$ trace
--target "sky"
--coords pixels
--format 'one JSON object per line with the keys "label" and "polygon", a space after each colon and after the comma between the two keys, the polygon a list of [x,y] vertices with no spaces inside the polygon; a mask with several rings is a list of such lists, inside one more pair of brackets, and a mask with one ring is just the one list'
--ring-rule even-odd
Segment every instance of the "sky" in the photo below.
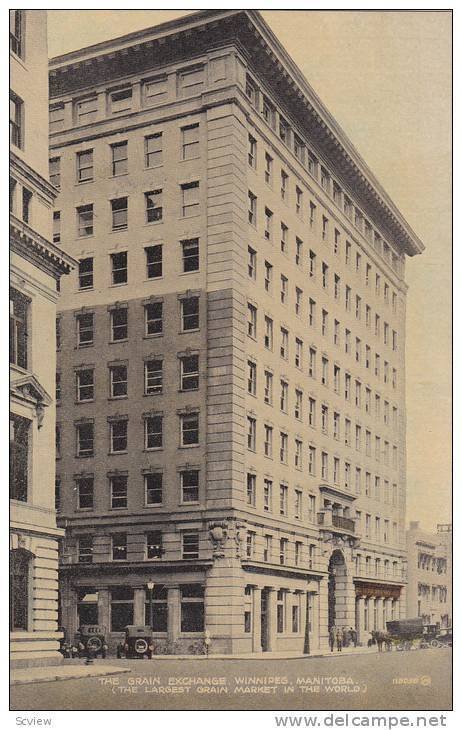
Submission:
{"label": "sky", "polygon": [[[424,254],[406,260],[406,279],[408,284],[406,366],[407,408],[407,520],[420,520],[423,529],[433,530],[438,522],[451,522],[451,108],[451,14],[446,11],[265,11],[261,14],[348,136],[426,247]],[[187,11],[113,10],[49,10],[48,14],[49,56],[57,55],[185,15]]]}

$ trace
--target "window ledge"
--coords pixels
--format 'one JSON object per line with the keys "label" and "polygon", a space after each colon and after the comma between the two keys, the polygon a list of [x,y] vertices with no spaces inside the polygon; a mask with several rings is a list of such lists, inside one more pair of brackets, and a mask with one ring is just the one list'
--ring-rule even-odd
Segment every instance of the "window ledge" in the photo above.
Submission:
{"label": "window ledge", "polygon": [[181,330],[177,333],[179,334],[186,334],[191,333],[200,332],[200,328],[193,328],[195,329]]}
{"label": "window ledge", "polygon": [[74,404],[77,405],[85,404],[90,403],[94,403],[95,401],[95,399],[89,399],[87,400],[74,400]]}
{"label": "window ledge", "polygon": [[187,445],[181,445],[177,448],[182,449],[188,449],[197,448],[201,445],[199,444],[191,444]]}
{"label": "window ledge", "polygon": [[162,332],[158,333],[150,334],[147,335],[143,335],[143,339],[153,339],[158,338],[163,336],[165,334]]}
{"label": "window ledge", "polygon": [[112,340],[107,343],[110,345],[115,344],[126,343],[128,342],[128,338],[123,338],[125,339],[116,340]]}

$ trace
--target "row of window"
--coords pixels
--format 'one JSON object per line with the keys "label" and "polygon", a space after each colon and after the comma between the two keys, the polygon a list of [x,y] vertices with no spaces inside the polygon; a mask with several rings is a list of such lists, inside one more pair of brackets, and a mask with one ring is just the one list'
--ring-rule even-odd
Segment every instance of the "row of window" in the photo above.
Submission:
{"label": "row of window", "polygon": [[[203,632],[205,623],[204,586],[197,583],[179,585],[179,629],[181,633],[194,633]],[[111,632],[123,632],[126,626],[133,625],[135,620],[135,598],[134,589],[129,586],[118,586],[110,588],[109,595],[109,609],[110,615],[109,624]],[[151,619],[154,632],[159,633],[167,633],[169,606],[168,597],[169,587],[162,584],[156,584],[152,590],[145,592],[143,625],[149,626]],[[106,625],[107,617],[100,614],[98,603],[98,587],[89,586],[77,589],[77,612],[79,625]],[[92,536],[81,536],[79,540],[79,557],[82,550],[82,562],[92,562]],[[156,540],[155,533],[148,533],[147,540]]]}
{"label": "row of window", "polygon": [[[180,185],[181,194],[180,213],[182,217],[187,218],[198,215],[200,207],[199,182],[195,181],[186,183]],[[164,199],[163,190],[159,189],[144,192],[145,217],[144,222],[148,224],[162,222],[164,215]],[[93,202],[76,207],[76,236],[80,238],[94,236],[94,224],[95,216]],[[119,231],[128,229],[128,196],[123,196],[109,201],[111,216],[111,231]],[[54,224],[53,240],[58,243],[61,238],[61,217],[60,212],[56,211],[53,218]]]}
{"label": "row of window", "polygon": [[417,567],[422,570],[437,572],[438,574],[447,572],[447,562],[446,558],[440,557],[436,557],[426,553],[419,551],[417,555]]}
{"label": "row of window", "polygon": [[[133,86],[126,83],[116,88],[108,89],[105,93],[104,109],[96,93],[88,94],[72,101],[73,124],[79,126],[92,123],[99,117],[111,115],[127,114],[134,109],[134,99]],[[205,89],[206,81],[206,66],[201,63],[176,71],[176,92],[179,98],[183,98],[200,93]],[[141,107],[151,107],[163,103],[169,99],[168,75],[164,73],[147,78],[141,80]],[[65,112],[64,103],[53,103],[50,107],[49,118],[50,132],[61,131],[65,126]]]}
{"label": "row of window", "polygon": [[[199,530],[191,530],[181,532],[181,558],[186,560],[199,559]],[[121,532],[117,532],[111,536],[111,557],[113,561],[127,561],[129,557],[128,552],[128,544],[127,533]],[[156,559],[161,558],[164,553],[162,535],[162,531],[149,531],[146,536],[146,546],[145,555],[146,559]],[[79,536],[78,555],[78,561],[82,563],[93,563],[93,551],[94,539],[93,535]]]}
{"label": "row of window", "polygon": [[[393,389],[397,389],[397,369],[391,366],[389,360],[383,360],[383,371],[382,367],[382,359],[380,353],[374,353],[373,360],[370,347],[366,344],[364,365],[367,370],[373,369],[375,377],[380,378],[382,373],[384,386],[390,382]],[[248,301],[247,308],[247,334],[252,340],[257,340],[258,332],[258,307]],[[274,351],[274,320],[268,315],[264,315],[264,333],[263,338],[265,348],[270,351]],[[290,356],[289,347],[289,331],[286,326],[281,326],[279,352],[281,358],[288,361]],[[308,373],[311,378],[316,378],[317,366],[317,348],[313,344],[309,349]],[[303,370],[303,361],[304,343],[299,337],[295,337],[295,348],[294,355],[296,367]],[[321,356],[321,383],[329,388],[329,377],[330,371],[329,358],[325,355]],[[334,363],[334,389],[340,393],[340,367]],[[351,373],[345,373],[345,399],[350,400]],[[361,358],[361,341],[356,337],[356,346],[355,358],[358,363]],[[349,352],[351,348],[351,333],[346,329],[346,340]],[[336,336],[335,343],[339,345],[339,335]]]}
{"label": "row of window", "polygon": [[[108,145],[107,168],[108,175],[113,177],[129,173],[129,142],[125,140]],[[150,169],[161,166],[164,160],[163,134],[161,131],[143,137],[143,161],[145,169]],[[99,162],[92,147],[78,152],[75,156],[75,171],[74,182],[79,183],[87,183],[95,180],[95,162]],[[181,138],[180,156],[182,160],[190,160],[200,157],[200,128],[198,123],[185,126],[180,128]],[[57,156],[49,159],[49,174],[51,183],[59,189],[61,185],[61,158]],[[134,169],[138,169],[140,160],[133,158],[132,162]]]}
{"label": "row of window", "polygon": [[[372,434],[367,428],[365,432],[365,439],[363,444],[362,427],[358,424],[355,428],[355,449],[360,453],[364,447],[365,456],[374,457],[377,462],[382,462],[387,466],[391,463],[394,469],[398,469],[398,448],[394,444],[391,448],[390,442],[375,435],[375,445],[374,454],[372,454],[372,445],[373,441]],[[250,451],[257,452],[257,419],[253,416],[247,416],[247,446]],[[273,458],[273,442],[274,426],[264,423],[264,453],[266,457]],[[279,457],[281,463],[288,464],[289,435],[284,431],[279,431],[280,441]],[[303,470],[303,441],[299,438],[294,439],[294,465],[298,470]],[[328,424],[328,407],[323,405],[321,409],[321,425],[322,431],[325,435],[329,435]],[[351,431],[351,420],[345,417],[345,445],[352,448]],[[340,442],[340,418],[338,413],[334,413],[334,428],[333,437]],[[316,474],[314,457],[316,452],[314,445],[310,450],[309,468],[311,473]],[[315,399],[310,399],[310,406],[316,406]]]}
{"label": "row of window", "polygon": [[[383,403],[380,394],[376,392],[374,413],[376,420],[381,421],[383,415],[383,424],[398,430],[398,411],[397,407],[384,398]],[[247,390],[249,394],[256,397],[258,391],[257,362],[250,358],[247,363]],[[273,392],[274,375],[272,371],[265,369],[263,380],[263,395],[265,404],[273,406],[274,402]],[[285,376],[280,378],[279,403],[280,410],[284,413],[289,413],[289,383]],[[304,394],[302,389],[295,387],[293,405],[293,415],[298,420],[304,420]],[[360,380],[355,380],[354,397],[355,406],[359,408],[363,407],[363,386]],[[364,406],[366,414],[372,415],[372,389],[365,385],[364,390]],[[309,397],[309,425],[315,428],[317,423],[316,414],[316,399]],[[322,419],[321,420],[323,433],[329,433],[329,406],[324,403],[321,410]],[[333,410],[333,432],[334,438],[340,439],[340,413]],[[340,395],[340,377],[341,371],[339,365],[334,365],[334,391]],[[347,372],[345,379],[345,399],[350,402],[352,386],[351,376]],[[345,427],[345,442],[350,446],[351,424]],[[315,359],[310,365],[310,376],[315,378],[316,368]],[[323,376],[322,384],[327,385],[329,380],[329,375],[327,371]],[[360,440],[361,434],[361,426],[356,429],[356,441]],[[300,355],[296,360],[296,366],[301,368],[301,350]],[[328,359],[324,358],[323,366],[327,369],[328,365]],[[345,419],[345,424],[349,423],[349,419]]]}
{"label": "row of window", "polygon": [[[146,337],[162,335],[164,330],[164,312],[163,301],[152,301],[143,305],[144,323],[144,336]],[[199,297],[186,297],[179,300],[179,315],[181,332],[198,331],[200,322],[199,311]],[[109,313],[110,337],[112,342],[124,341],[128,339],[129,333],[129,307],[117,305]],[[93,345],[95,335],[95,318],[93,312],[76,315],[77,329],[77,340],[80,347]],[[56,321],[57,349],[61,348],[61,327],[59,316]]]}
{"label": "row of window", "polygon": [[[184,392],[199,390],[199,355],[193,354],[189,355],[179,356],[179,389]],[[164,371],[163,366],[163,358],[145,360],[144,365],[144,395],[162,394],[163,390]],[[117,363],[108,367],[108,397],[114,399],[126,398],[128,394],[128,365]],[[76,400],[80,402],[94,400],[95,394],[94,371],[90,369],[83,369],[76,372]],[[56,400],[59,404],[61,398],[61,372],[56,373]]]}
{"label": "row of window", "polygon": [[[253,508],[261,505],[264,512],[277,513],[282,516],[298,519],[304,519],[304,515],[311,524],[317,524],[317,503],[316,496],[308,493],[305,501],[301,487],[296,487],[292,493],[293,504],[289,506],[289,485],[285,482],[279,483],[276,500],[273,478],[265,476],[260,491],[258,487],[257,475],[251,471],[247,474],[246,489],[246,504]],[[373,483],[371,472],[365,472],[364,495],[377,501],[383,500],[384,503],[398,506],[398,487],[396,483],[391,484],[387,481],[376,475]],[[362,481],[362,469],[357,466],[355,478],[355,491],[357,495],[361,495],[363,486]],[[357,513],[357,517],[361,518],[361,513]],[[367,536],[370,536],[370,530],[367,530]],[[306,516],[304,503],[306,500]],[[349,476],[347,468],[346,470],[347,476]]]}
{"label": "row of window", "polygon": [[[109,417],[108,442],[110,454],[124,453],[128,452],[128,416]],[[155,450],[164,448],[164,418],[163,414],[148,415],[144,413],[143,417],[144,429],[144,450]],[[76,433],[76,457],[94,457],[96,452],[95,441],[95,424],[93,420],[86,420],[75,425]],[[190,447],[199,445],[199,413],[186,413],[179,416],[179,447]],[[60,425],[57,423],[57,453],[59,457],[61,448]]]}
{"label": "row of window", "polygon": [[[185,469],[178,472],[180,503],[184,504],[199,503],[200,473],[198,469]],[[109,509],[128,509],[128,495],[129,485],[128,474],[122,473],[108,475]],[[159,506],[164,503],[165,491],[165,486],[162,472],[151,472],[143,474],[144,484],[144,502],[146,507],[153,506]],[[94,475],[78,476],[75,480],[76,506],[77,510],[93,510],[95,506],[96,487]],[[57,477],[55,489],[58,510],[61,502],[61,479]]]}
{"label": "row of window", "polygon": [[[246,94],[252,104],[266,122],[277,134],[279,138],[294,155],[311,177],[319,183],[322,189],[353,224],[356,228],[397,273],[401,271],[400,258],[374,228],[362,211],[352,201],[307,143],[291,126],[266,95],[262,93],[254,79],[247,75],[246,84]],[[257,167],[257,141],[249,134],[248,151],[248,161],[250,166]],[[265,181],[270,185],[272,170],[272,159],[267,151],[265,157]],[[287,200],[288,178],[286,171],[281,172],[281,197]],[[301,189],[296,187],[297,204],[301,206],[300,196],[303,194]]]}

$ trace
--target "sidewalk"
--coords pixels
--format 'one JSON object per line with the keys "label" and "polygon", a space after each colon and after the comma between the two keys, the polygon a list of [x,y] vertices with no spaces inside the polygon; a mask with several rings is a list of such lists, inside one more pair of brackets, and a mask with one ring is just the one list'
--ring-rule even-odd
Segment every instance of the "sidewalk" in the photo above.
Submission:
{"label": "sidewalk", "polygon": [[117,666],[101,663],[90,665],[76,664],[65,664],[57,666],[41,667],[34,667],[12,670],[10,676],[10,685],[23,685],[35,683],[50,682],[73,679],[91,677],[114,675],[131,671],[131,669],[121,665]]}
{"label": "sidewalk", "polygon": [[354,654],[372,654],[377,653],[377,646],[371,647],[353,647],[343,648],[341,652],[335,651],[331,653],[329,649],[315,650],[308,655],[297,652],[267,652],[229,655],[227,654],[194,655],[190,654],[184,655],[154,655],[152,661],[160,661],[181,659],[182,660],[210,660],[221,659],[258,660],[285,659],[305,659],[342,656]]}

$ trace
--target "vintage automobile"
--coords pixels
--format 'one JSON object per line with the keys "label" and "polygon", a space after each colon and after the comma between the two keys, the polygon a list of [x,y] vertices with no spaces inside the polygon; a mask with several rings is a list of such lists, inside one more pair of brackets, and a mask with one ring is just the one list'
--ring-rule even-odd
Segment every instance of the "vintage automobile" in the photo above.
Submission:
{"label": "vintage automobile", "polygon": [[99,655],[103,658],[106,658],[107,651],[108,647],[106,641],[106,630],[105,626],[99,625],[81,625],[74,638],[74,646],[76,646],[78,651],[78,657],[95,657]]}
{"label": "vintage automobile", "polygon": [[148,626],[140,626],[130,625],[125,628],[125,636],[123,641],[117,648],[117,658],[136,658],[143,659],[145,655],[150,660],[154,650],[152,629]]}
{"label": "vintage automobile", "polygon": [[447,628],[441,628],[436,638],[439,643],[439,646],[445,646],[452,647],[452,626]]}

